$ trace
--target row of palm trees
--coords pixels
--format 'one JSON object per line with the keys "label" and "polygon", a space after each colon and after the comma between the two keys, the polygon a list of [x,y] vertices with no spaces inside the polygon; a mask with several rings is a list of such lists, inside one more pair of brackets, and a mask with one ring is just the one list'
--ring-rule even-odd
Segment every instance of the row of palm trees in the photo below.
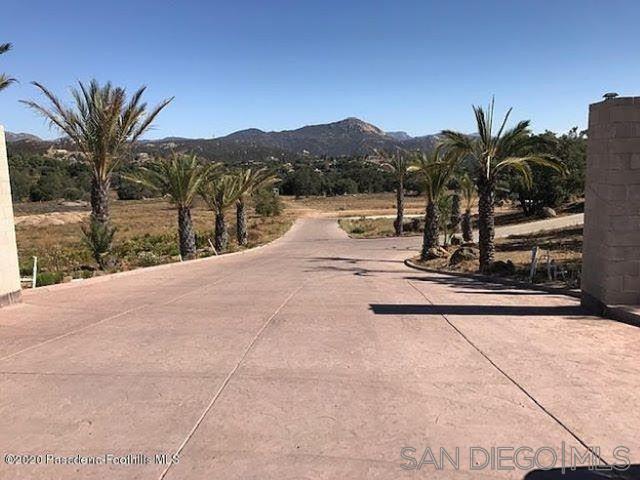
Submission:
{"label": "row of palm trees", "polygon": [[468,173],[459,180],[460,189],[465,201],[465,212],[461,220],[464,240],[472,241],[471,220],[471,207],[475,188],[478,198],[479,265],[481,273],[489,272],[495,256],[495,230],[494,221],[495,191],[499,179],[509,171],[519,174],[527,186],[532,184],[532,166],[537,165],[564,172],[565,168],[561,161],[555,157],[537,152],[539,145],[529,130],[530,121],[521,121],[511,128],[506,128],[511,112],[510,108],[495,131],[494,121],[494,99],[487,108],[473,106],[477,127],[477,135],[469,135],[449,130],[442,131],[439,145],[429,154],[411,154],[399,151],[384,164],[396,175],[398,196],[395,229],[397,236],[402,234],[404,184],[405,174],[415,170],[425,182],[427,200],[425,216],[425,225],[421,257],[427,260],[430,249],[439,245],[439,202],[447,192],[449,183],[458,166],[464,165]]}
{"label": "row of palm trees", "polygon": [[246,210],[247,198],[259,190],[272,184],[278,179],[264,168],[257,169],[245,168],[233,173],[221,172],[222,166],[216,163],[200,163],[196,156],[174,154],[170,157],[156,160],[141,168],[139,172],[126,178],[143,185],[163,196],[167,197],[177,210],[180,254],[183,259],[193,259],[196,255],[196,240],[191,211],[197,196],[201,196],[209,209],[215,213],[214,246],[216,252],[225,252],[228,242],[228,232],[224,215],[226,209],[236,203],[236,227],[237,243],[243,247],[248,241]]}
{"label": "row of palm trees", "polygon": [[[110,83],[100,85],[95,79],[88,84],[79,82],[77,87],[71,88],[72,104],[68,107],[54,93],[38,82],[33,82],[48,101],[47,105],[30,100],[22,102],[44,117],[54,127],[69,138],[90,165],[92,174],[91,195],[91,213],[89,225],[84,230],[85,237],[100,268],[105,268],[115,231],[111,221],[109,191],[114,171],[131,152],[132,145],[147,131],[160,113],[174,98],[165,99],[151,109],[142,99],[145,91],[143,86],[128,98],[124,88],[115,87]],[[237,243],[245,246],[248,241],[246,210],[247,199],[255,192],[274,183],[277,178],[265,169],[244,169],[234,172],[225,171],[220,164],[202,163],[194,156],[174,155],[168,158],[157,159],[140,168],[140,171],[128,178],[168,198],[177,210],[180,254],[185,260],[196,256],[196,243],[191,211],[198,195],[215,215],[214,246],[217,253],[227,250],[228,236],[225,212],[231,205],[236,205]]]}

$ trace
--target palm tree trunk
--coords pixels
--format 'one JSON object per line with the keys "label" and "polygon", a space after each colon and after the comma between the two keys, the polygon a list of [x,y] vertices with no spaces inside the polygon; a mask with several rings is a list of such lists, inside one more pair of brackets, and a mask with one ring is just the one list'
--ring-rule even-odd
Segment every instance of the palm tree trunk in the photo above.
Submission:
{"label": "palm tree trunk", "polygon": [[220,211],[215,213],[215,220],[214,245],[217,252],[220,253],[224,252],[227,248],[228,242],[228,234],[223,211]]}
{"label": "palm tree trunk", "polygon": [[194,258],[196,254],[196,246],[195,235],[192,222],[191,211],[189,207],[178,207],[178,214],[179,244],[181,257],[186,260]]}
{"label": "palm tree trunk", "polygon": [[457,234],[460,230],[461,217],[460,212],[460,196],[457,192],[452,197],[451,211],[450,224],[451,234]]}
{"label": "palm tree trunk", "polygon": [[94,175],[92,179],[91,188],[91,214],[92,220],[97,222],[103,226],[109,223],[110,217],[109,193],[110,183],[110,176],[103,180]]}
{"label": "palm tree trunk", "polygon": [[494,238],[495,233],[494,216],[494,190],[492,182],[480,179],[478,183],[479,204],[478,209],[479,250],[480,271],[483,273],[488,273],[490,267],[494,260],[495,249]]}
{"label": "palm tree trunk", "polygon": [[439,246],[439,231],[438,227],[439,223],[439,214],[437,204],[429,199],[427,204],[425,216],[425,227],[423,237],[423,244],[421,254],[422,260],[427,260],[429,251],[431,248]]}
{"label": "palm tree trunk", "polygon": [[396,218],[394,222],[395,234],[397,236],[403,236],[404,208],[404,188],[403,179],[399,179],[397,191],[397,214]]}
{"label": "palm tree trunk", "polygon": [[471,210],[467,208],[464,214],[463,213],[461,224],[462,222],[462,233],[464,242],[473,242],[472,220],[471,215]]}
{"label": "palm tree trunk", "polygon": [[241,198],[237,201],[236,206],[236,227],[237,241],[239,245],[243,246],[248,243],[248,236],[246,218],[246,207],[244,199]]}

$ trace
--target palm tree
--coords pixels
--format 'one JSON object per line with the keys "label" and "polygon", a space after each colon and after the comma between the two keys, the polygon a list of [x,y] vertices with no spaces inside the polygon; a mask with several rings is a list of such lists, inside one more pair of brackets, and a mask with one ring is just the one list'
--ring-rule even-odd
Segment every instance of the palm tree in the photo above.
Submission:
{"label": "palm tree", "polygon": [[475,194],[475,186],[473,181],[469,175],[466,174],[460,178],[460,191],[464,202],[465,210],[461,220],[462,234],[464,242],[473,242],[472,220],[471,215],[471,209]]}
{"label": "palm tree", "polygon": [[544,154],[529,153],[535,150],[536,141],[530,134],[528,121],[520,121],[511,130],[505,128],[512,109],[508,110],[496,133],[494,135],[494,100],[492,99],[486,112],[482,107],[472,106],[476,119],[478,134],[474,137],[446,129],[442,133],[444,147],[453,154],[470,160],[475,170],[476,182],[479,198],[479,216],[478,220],[480,261],[480,270],[484,273],[488,272],[494,260],[495,247],[494,242],[494,197],[497,181],[507,170],[512,170],[521,175],[526,183],[531,184],[531,165],[540,165],[564,171],[563,165],[554,157]]}
{"label": "palm tree", "polygon": [[[16,79],[9,76],[3,73],[0,73],[0,92],[6,88],[11,84],[17,81]],[[12,43],[5,43],[0,45],[0,55],[4,54],[12,48]]]}
{"label": "palm tree", "polygon": [[415,171],[420,175],[425,183],[425,187],[427,200],[425,216],[425,225],[421,255],[421,259],[425,260],[429,259],[429,250],[435,247],[439,246],[439,214],[438,203],[447,190],[447,185],[453,173],[457,163],[457,158],[454,154],[445,153],[441,146],[437,146],[430,154],[421,154],[416,157],[412,163],[410,170]]}
{"label": "palm tree", "polygon": [[459,186],[457,185],[455,186],[459,188],[456,188],[452,194],[451,199],[451,210],[448,227],[451,231],[452,236],[460,232],[460,227],[461,220],[460,207],[460,199]]}
{"label": "palm tree", "polygon": [[246,217],[246,204],[247,198],[256,192],[275,183],[278,179],[277,175],[272,174],[265,168],[256,169],[246,168],[239,171],[237,174],[238,187],[241,192],[236,201],[236,234],[238,244],[243,246],[247,244],[248,240],[248,235]]}
{"label": "palm tree", "polygon": [[174,98],[163,100],[160,104],[148,111],[147,106],[141,99],[147,87],[139,88],[128,100],[125,88],[113,87],[110,81],[101,86],[95,79],[87,85],[79,81],[79,88],[72,88],[73,106],[66,106],[49,89],[37,82],[32,82],[44,95],[51,104],[47,107],[33,101],[21,101],[47,119],[50,124],[69,137],[90,165],[92,173],[91,198],[91,221],[98,223],[107,228],[110,222],[109,193],[112,172],[119,164],[134,142],[149,129],[157,116]]}
{"label": "palm tree", "polygon": [[407,155],[398,149],[395,153],[390,156],[386,156],[387,160],[382,163],[382,167],[393,175],[394,179],[396,182],[396,205],[397,211],[396,218],[394,222],[395,236],[402,236],[403,232],[404,210],[404,182],[408,173],[411,162]]}
{"label": "palm tree", "polygon": [[154,161],[141,168],[139,173],[125,177],[130,180],[143,185],[163,196],[167,196],[178,212],[179,245],[181,257],[185,259],[193,259],[196,254],[196,242],[191,213],[192,208],[195,198],[202,183],[211,170],[217,167],[217,163],[205,165],[199,163],[196,156],[180,155],[175,154],[170,157]]}
{"label": "palm tree", "polygon": [[215,215],[214,246],[217,252],[224,252],[228,244],[228,233],[225,218],[225,210],[235,202],[243,192],[240,184],[235,176],[227,174],[221,175],[210,175],[209,178],[202,183],[199,189],[199,193],[207,205],[209,209],[213,211]]}

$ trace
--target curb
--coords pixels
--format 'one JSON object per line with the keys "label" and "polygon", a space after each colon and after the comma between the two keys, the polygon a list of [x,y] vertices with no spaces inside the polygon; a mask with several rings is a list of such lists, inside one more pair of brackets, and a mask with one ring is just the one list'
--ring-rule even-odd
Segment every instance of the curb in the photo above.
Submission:
{"label": "curb", "polygon": [[147,267],[143,267],[85,279],[62,283],[41,287],[25,289],[22,290],[22,299],[25,299],[40,292],[47,292],[54,291],[106,282],[128,276],[166,269],[183,265],[193,265],[198,263],[211,262],[221,259],[254,252],[266,247],[274,245],[295,229],[299,228],[300,218],[296,219],[285,233],[279,237],[267,243],[247,249],[229,253],[190,260],[167,263]]}
{"label": "curb", "polygon": [[477,280],[484,283],[490,283],[511,286],[519,289],[539,291],[552,294],[569,296],[581,300],[581,304],[590,314],[640,328],[640,316],[624,306],[619,306],[595,305],[585,302],[585,298],[580,291],[533,284],[516,280],[495,277],[479,274],[446,271],[428,268],[417,264],[410,259],[405,259],[404,264],[409,267],[418,270],[430,273]]}
{"label": "curb", "polygon": [[579,299],[581,298],[581,292],[569,289],[532,284],[518,280],[508,279],[480,274],[472,273],[454,272],[428,268],[420,265],[414,262],[410,259],[405,259],[404,264],[409,267],[418,270],[436,274],[442,274],[455,277],[472,279],[487,283],[491,283],[505,285],[527,290],[542,291],[548,293],[568,296]]}

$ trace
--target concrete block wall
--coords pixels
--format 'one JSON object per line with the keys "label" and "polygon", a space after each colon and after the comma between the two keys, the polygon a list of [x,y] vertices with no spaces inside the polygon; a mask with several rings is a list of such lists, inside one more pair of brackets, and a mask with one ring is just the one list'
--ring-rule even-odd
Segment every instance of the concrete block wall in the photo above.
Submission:
{"label": "concrete block wall", "polygon": [[20,282],[14,222],[13,210],[5,140],[4,128],[0,125],[0,307],[20,300]]}
{"label": "concrete block wall", "polygon": [[640,97],[619,97],[590,105],[589,115],[584,238],[582,280],[583,302],[587,306],[640,305]]}

